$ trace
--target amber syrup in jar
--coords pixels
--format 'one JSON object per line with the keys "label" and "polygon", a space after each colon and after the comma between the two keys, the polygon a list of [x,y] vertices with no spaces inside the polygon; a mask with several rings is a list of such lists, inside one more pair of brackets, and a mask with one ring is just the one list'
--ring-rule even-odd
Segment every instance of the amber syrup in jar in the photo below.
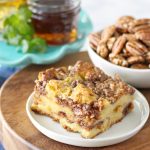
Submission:
{"label": "amber syrup in jar", "polygon": [[77,38],[77,23],[78,17],[80,10],[80,0],[28,0],[29,8],[32,12],[32,22],[35,29],[36,34],[34,35],[40,37],[46,40],[48,44],[55,45],[59,45],[75,41]]}

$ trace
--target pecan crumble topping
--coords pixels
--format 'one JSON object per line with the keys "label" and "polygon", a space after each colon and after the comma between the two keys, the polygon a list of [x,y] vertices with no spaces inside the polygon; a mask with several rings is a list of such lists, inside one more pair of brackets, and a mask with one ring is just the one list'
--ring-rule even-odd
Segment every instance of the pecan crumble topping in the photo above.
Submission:
{"label": "pecan crumble topping", "polygon": [[52,68],[40,73],[39,78],[39,80],[36,80],[36,83],[35,90],[42,95],[49,91],[45,91],[47,86],[49,85],[50,91],[53,91],[56,87],[58,91],[56,94],[58,104],[65,105],[72,107],[76,115],[85,115],[86,111],[90,109],[91,111],[92,112],[88,111],[92,114],[91,117],[95,117],[95,111],[93,111],[97,109],[101,110],[102,108],[103,103],[99,102],[104,100],[102,99],[106,99],[111,103],[115,103],[116,100],[124,94],[132,94],[134,93],[134,89],[125,83],[117,76],[114,79],[107,75],[101,70],[100,69],[95,67],[90,63],[86,62],[78,61],[73,67],[65,68],[65,67],[57,69]]}

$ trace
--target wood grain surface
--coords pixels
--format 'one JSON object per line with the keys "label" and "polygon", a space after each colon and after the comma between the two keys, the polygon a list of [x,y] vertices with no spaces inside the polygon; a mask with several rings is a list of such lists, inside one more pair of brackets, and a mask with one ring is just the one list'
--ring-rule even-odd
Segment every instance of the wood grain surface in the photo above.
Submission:
{"label": "wood grain surface", "polygon": [[[31,123],[27,116],[25,108],[26,103],[27,99],[33,90],[34,85],[34,81],[37,77],[39,71],[44,70],[52,66],[54,67],[70,65],[74,64],[78,60],[82,60],[89,61],[89,58],[87,52],[81,52],[65,56],[62,60],[54,64],[50,65],[36,66],[38,65],[32,65],[24,69],[16,74],[6,81],[4,85],[1,90],[0,102],[1,102],[0,108],[1,110],[1,114],[0,118],[2,123],[1,132],[3,143],[6,149],[7,150],[27,150],[31,149],[54,150],[109,150],[150,150],[150,118],[147,122],[143,129],[136,135],[130,139],[122,143],[111,146],[100,148],[84,148],[72,146],[60,143],[50,139],[45,136],[36,129]],[[143,93],[150,103],[150,89],[139,89]]]}

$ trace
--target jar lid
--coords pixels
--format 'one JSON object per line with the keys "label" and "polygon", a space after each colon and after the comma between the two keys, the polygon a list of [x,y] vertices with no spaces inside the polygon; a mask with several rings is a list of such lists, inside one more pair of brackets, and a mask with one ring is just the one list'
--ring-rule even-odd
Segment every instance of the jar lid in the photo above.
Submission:
{"label": "jar lid", "polygon": [[58,12],[62,12],[70,10],[80,6],[81,0],[28,0],[27,2],[29,6],[29,7],[32,11],[33,12],[39,13],[40,15],[40,12],[51,12],[55,13]]}

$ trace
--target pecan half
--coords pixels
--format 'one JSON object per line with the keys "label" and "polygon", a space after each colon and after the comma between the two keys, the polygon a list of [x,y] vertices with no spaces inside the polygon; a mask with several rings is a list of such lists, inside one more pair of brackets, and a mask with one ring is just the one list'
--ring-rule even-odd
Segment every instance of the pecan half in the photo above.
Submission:
{"label": "pecan half", "polygon": [[133,66],[132,64],[130,68],[137,69],[148,69],[149,68],[148,65],[142,64],[133,64]]}
{"label": "pecan half", "polygon": [[134,19],[132,16],[125,16],[121,17],[117,20],[116,25],[118,31],[119,29],[119,31],[124,33],[129,32],[130,28],[132,25],[132,23]]}
{"label": "pecan half", "polygon": [[101,33],[99,32],[95,32],[97,33],[91,33],[88,38],[89,38],[89,43],[90,43],[95,46],[97,46],[101,39]]}
{"label": "pecan half", "polygon": [[150,27],[149,29],[143,30],[141,30],[135,33],[136,38],[143,41],[149,41],[150,39]]}
{"label": "pecan half", "polygon": [[106,58],[108,55],[109,51],[105,42],[101,41],[98,45],[97,50],[96,50],[99,55],[104,58]]}
{"label": "pecan half", "polygon": [[129,64],[142,63],[146,62],[145,61],[145,59],[141,56],[132,56],[128,58],[127,61]]}
{"label": "pecan half", "polygon": [[89,43],[89,45],[95,52],[97,48],[97,45],[92,44],[94,43]]}
{"label": "pecan half", "polygon": [[123,48],[126,42],[126,38],[124,36],[120,36],[115,42],[112,48],[112,53],[115,55],[119,54]]}
{"label": "pecan half", "polygon": [[134,20],[132,23],[132,31],[135,32],[139,31],[144,29],[144,30],[148,28],[149,28],[150,23],[150,19],[136,19],[138,20]]}
{"label": "pecan half", "polygon": [[124,57],[120,55],[115,55],[115,57],[113,53],[110,53],[109,56],[110,63],[111,62],[114,64],[126,67],[128,67],[128,63]]}
{"label": "pecan half", "polygon": [[102,31],[101,38],[101,40],[105,42],[112,36],[114,35],[112,34],[114,34],[116,29],[114,25],[113,25],[111,26],[110,26],[106,28]]}
{"label": "pecan half", "polygon": [[150,28],[150,24],[146,24],[137,26],[136,25],[133,29],[132,28],[133,32],[137,32],[145,30],[149,30]]}
{"label": "pecan half", "polygon": [[139,55],[140,56],[147,52],[148,52],[148,50],[146,46],[145,46],[141,43],[137,41],[130,41],[128,42],[127,42],[126,46],[126,50],[132,55],[134,56]]}
{"label": "pecan half", "polygon": [[142,41],[145,40],[150,40],[150,19],[137,19],[139,20],[134,20],[134,22],[132,26],[132,30],[135,34],[136,38],[142,40]]}
{"label": "pecan half", "polygon": [[110,51],[112,51],[112,48],[116,40],[116,38],[114,37],[110,37],[112,38],[109,38],[107,42],[107,46]]}

